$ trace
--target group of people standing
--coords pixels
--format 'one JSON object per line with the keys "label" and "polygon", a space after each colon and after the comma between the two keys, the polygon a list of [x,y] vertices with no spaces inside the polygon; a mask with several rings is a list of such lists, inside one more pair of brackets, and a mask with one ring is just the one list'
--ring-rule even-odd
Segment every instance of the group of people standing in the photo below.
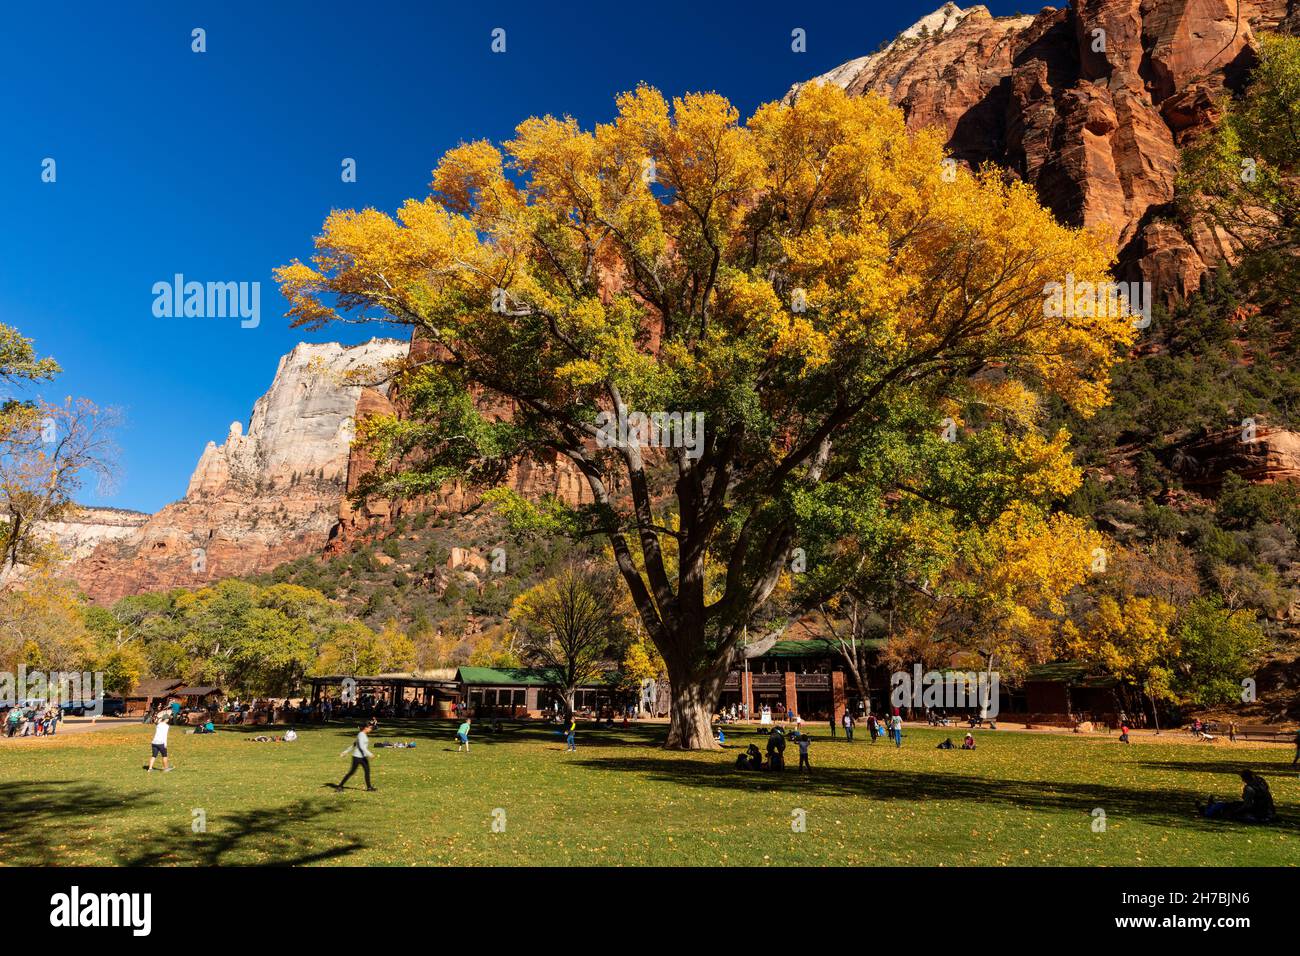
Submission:
{"label": "group of people standing", "polygon": [[[868,713],[865,719],[871,743],[875,743],[877,738],[886,736],[892,739],[901,748],[902,730],[902,720],[900,715],[896,714],[879,718],[873,713]],[[858,721],[847,709],[838,722],[832,715],[829,721],[832,739],[836,737],[837,725],[842,726],[848,742],[852,743],[854,739],[854,731]]]}
{"label": "group of people standing", "polygon": [[902,735],[902,716],[896,713],[891,716],[886,716],[878,719],[874,714],[868,714],[867,725],[871,743],[875,743],[878,737],[888,737],[894,742],[896,747],[901,747]]}

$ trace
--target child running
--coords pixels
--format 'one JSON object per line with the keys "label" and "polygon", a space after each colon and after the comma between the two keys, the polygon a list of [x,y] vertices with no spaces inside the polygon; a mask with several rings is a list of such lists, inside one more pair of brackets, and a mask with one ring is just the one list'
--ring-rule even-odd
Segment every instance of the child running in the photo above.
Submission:
{"label": "child running", "polygon": [[800,734],[798,738],[799,756],[799,769],[802,773],[806,769],[811,771],[811,766],[809,758],[809,749],[812,738],[806,734]]}

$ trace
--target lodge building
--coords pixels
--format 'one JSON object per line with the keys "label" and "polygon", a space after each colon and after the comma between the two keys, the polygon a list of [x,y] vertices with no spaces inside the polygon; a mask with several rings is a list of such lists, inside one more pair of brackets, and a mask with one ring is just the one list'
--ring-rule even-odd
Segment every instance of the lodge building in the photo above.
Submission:
{"label": "lodge building", "polygon": [[[756,718],[766,706],[775,720],[784,720],[789,710],[808,723],[836,721],[839,726],[846,711],[861,719],[869,711],[878,715],[890,713],[891,672],[878,658],[882,640],[871,643],[872,657],[864,676],[870,689],[866,701],[858,691],[834,642],[821,638],[779,641],[762,653],[742,660],[724,679],[718,710]],[[561,705],[544,668],[462,666],[455,671],[421,675],[400,673],[351,678],[336,676],[311,678],[313,702],[347,680],[357,693],[394,705],[402,702],[419,705],[429,714],[444,717],[465,711],[477,717],[527,718],[556,713]],[[1114,724],[1118,719],[1117,681],[1110,677],[1091,675],[1082,664],[1061,662],[1031,667],[1023,684],[1015,689],[999,683],[998,717],[1047,725],[1071,726],[1076,719]],[[618,687],[618,673],[612,670],[599,680],[577,687],[574,706],[582,714],[601,715],[633,705],[641,715],[667,717],[668,688],[662,684],[631,691]],[[948,709],[948,717],[974,708]]]}

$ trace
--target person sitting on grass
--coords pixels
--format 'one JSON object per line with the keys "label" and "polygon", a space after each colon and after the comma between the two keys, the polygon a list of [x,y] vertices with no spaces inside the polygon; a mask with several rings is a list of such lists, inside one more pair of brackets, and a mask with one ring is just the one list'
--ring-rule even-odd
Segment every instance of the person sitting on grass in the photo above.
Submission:
{"label": "person sitting on grass", "polygon": [[[757,748],[751,744],[746,751],[737,754],[734,767],[738,770],[748,770],[752,769],[752,758],[754,753],[757,752]],[[758,761],[761,767],[761,754]]]}
{"label": "person sitting on grass", "polygon": [[1205,806],[1198,805],[1198,810],[1205,818],[1257,823],[1271,822],[1276,816],[1275,805],[1267,783],[1263,777],[1250,770],[1242,770],[1239,775],[1243,782],[1242,799],[1238,801],[1219,801],[1212,797],[1207,798]]}
{"label": "person sitting on grass", "polygon": [[193,732],[197,734],[215,734],[215,727],[213,722],[210,718]]}
{"label": "person sitting on grass", "polygon": [[976,745],[972,734],[968,732],[965,737],[963,744],[961,745],[961,749],[966,750],[975,750]]}

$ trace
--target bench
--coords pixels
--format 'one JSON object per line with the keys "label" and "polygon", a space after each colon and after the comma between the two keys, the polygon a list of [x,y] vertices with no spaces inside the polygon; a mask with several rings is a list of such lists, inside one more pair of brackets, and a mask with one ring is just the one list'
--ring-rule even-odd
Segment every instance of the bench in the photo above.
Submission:
{"label": "bench", "polygon": [[1251,740],[1261,740],[1267,742],[1290,744],[1294,741],[1296,732],[1276,725],[1249,725],[1238,727],[1236,734],[1238,739]]}

